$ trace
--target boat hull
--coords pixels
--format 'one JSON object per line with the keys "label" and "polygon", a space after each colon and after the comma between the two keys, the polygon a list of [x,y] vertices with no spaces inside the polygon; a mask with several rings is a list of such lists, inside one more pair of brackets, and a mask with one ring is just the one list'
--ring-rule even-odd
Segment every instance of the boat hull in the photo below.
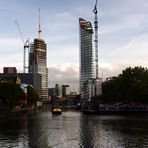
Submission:
{"label": "boat hull", "polygon": [[62,113],[62,112],[61,108],[55,108],[52,110],[52,114],[57,115],[61,115]]}

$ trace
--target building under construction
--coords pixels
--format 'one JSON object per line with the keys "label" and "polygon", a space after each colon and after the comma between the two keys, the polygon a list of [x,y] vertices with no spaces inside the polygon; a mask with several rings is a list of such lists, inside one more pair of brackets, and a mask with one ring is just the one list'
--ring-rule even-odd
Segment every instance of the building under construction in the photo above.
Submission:
{"label": "building under construction", "polygon": [[47,59],[47,53],[46,44],[43,39],[35,38],[33,43],[30,44],[29,62],[29,73],[37,74],[37,73],[41,74],[42,77],[41,82],[41,98],[43,99],[47,99],[48,97],[48,76]]}
{"label": "building under construction", "polygon": [[41,74],[41,99],[48,99],[48,76],[47,59],[47,49],[45,41],[40,37],[41,33],[40,20],[40,9],[39,12],[39,23],[38,34],[38,38],[36,38],[35,37],[34,42],[33,41],[30,45],[29,60],[29,73],[38,74],[36,73]]}
{"label": "building under construction", "polygon": [[[34,41],[30,43],[29,39],[25,42],[19,25],[17,21],[15,21],[16,26],[20,34],[21,38],[23,42],[24,48],[24,57],[23,70],[24,74],[23,75],[23,80],[25,75],[26,75],[25,80],[26,78],[26,82],[28,82],[27,80],[28,74],[25,70],[27,69],[29,73],[30,75],[31,73],[33,83],[33,87],[36,88],[37,92],[41,99],[47,99],[48,97],[48,76],[47,59],[47,49],[45,41],[42,39],[41,38],[41,33],[40,16],[40,8],[39,11],[39,20],[38,33],[38,37],[34,39]],[[28,55],[26,57],[27,51],[29,51],[29,58]],[[40,75],[41,75],[41,79],[38,79]],[[7,72],[6,69],[5,71]],[[26,59],[27,57],[27,61]],[[28,64],[27,62],[28,60]]]}

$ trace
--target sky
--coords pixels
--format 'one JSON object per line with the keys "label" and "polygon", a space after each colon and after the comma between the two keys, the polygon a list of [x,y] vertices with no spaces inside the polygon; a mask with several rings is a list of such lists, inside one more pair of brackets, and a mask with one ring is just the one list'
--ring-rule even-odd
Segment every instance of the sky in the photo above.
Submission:
{"label": "sky", "polygon": [[[56,83],[63,84],[69,84],[72,91],[77,91],[79,84],[79,18],[81,17],[92,22],[93,26],[94,18],[93,9],[95,4],[95,0],[0,0],[0,72],[2,72],[4,67],[16,67],[19,72],[23,72],[23,44],[14,20],[17,20],[22,32],[25,41],[29,38],[30,42],[31,41],[38,36],[38,10],[40,7],[41,13],[41,26],[42,32],[41,36],[47,44],[47,66],[49,69],[49,87],[53,87]],[[114,76],[118,76],[126,68],[130,66],[132,67],[137,66],[148,67],[148,0],[99,0],[97,8],[98,9],[99,31],[99,52],[98,50],[99,58],[99,75],[104,81],[107,77]]]}

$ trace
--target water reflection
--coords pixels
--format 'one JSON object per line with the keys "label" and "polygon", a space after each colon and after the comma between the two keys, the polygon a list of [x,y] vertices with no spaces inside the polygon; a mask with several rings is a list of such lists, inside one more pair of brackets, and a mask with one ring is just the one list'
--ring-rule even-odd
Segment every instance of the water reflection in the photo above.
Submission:
{"label": "water reflection", "polygon": [[0,147],[18,147],[16,146],[22,147],[23,144],[24,148],[26,146],[28,142],[27,131],[26,124],[27,126],[27,120],[28,116],[26,114],[22,114],[22,117],[18,118],[19,117],[13,117],[3,120],[1,120],[0,125]]}
{"label": "water reflection", "polygon": [[82,118],[81,121],[82,125],[81,126],[82,131],[81,135],[82,145],[85,147],[91,147],[98,148],[96,147],[103,148],[111,148],[109,147],[118,148],[139,148],[148,147],[148,141],[147,143],[148,136],[147,131],[148,133],[148,122],[147,118],[144,118],[147,116],[143,116],[143,118],[136,118],[130,118],[133,116],[129,116],[125,115],[127,116],[92,116],[91,118],[87,116]]}
{"label": "water reflection", "polygon": [[81,121],[81,125],[80,130],[81,128],[80,135],[80,140],[79,145],[82,147],[87,147],[92,148],[94,145],[94,138],[93,134],[94,136],[93,129],[93,125],[91,124],[94,123],[89,120],[89,117],[85,116],[83,116],[80,121]]}
{"label": "water reflection", "polygon": [[23,114],[0,121],[0,147],[3,148],[113,148],[144,148],[148,147],[148,119],[147,114],[143,115],[125,115],[112,116],[114,115],[106,116],[88,116],[75,112],[66,112],[59,116],[52,116],[52,114],[48,112],[42,112],[40,113],[35,113]]}

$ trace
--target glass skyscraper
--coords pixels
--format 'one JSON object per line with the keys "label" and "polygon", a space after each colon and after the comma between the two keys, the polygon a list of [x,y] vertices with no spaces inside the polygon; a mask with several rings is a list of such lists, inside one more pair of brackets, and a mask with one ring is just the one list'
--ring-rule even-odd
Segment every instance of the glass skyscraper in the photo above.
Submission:
{"label": "glass skyscraper", "polygon": [[94,78],[94,62],[95,62],[94,58],[93,41],[93,29],[91,23],[91,22],[84,20],[86,19],[80,18],[79,17],[80,34],[80,96],[82,99],[86,99],[84,97],[86,92],[85,91],[84,85],[87,80]]}
{"label": "glass skyscraper", "polygon": [[29,62],[29,73],[33,73],[35,74],[37,73],[41,74],[41,99],[47,99],[48,97],[48,76],[47,59],[47,53],[46,44],[43,39],[38,38],[37,37],[32,44],[30,44]]}

